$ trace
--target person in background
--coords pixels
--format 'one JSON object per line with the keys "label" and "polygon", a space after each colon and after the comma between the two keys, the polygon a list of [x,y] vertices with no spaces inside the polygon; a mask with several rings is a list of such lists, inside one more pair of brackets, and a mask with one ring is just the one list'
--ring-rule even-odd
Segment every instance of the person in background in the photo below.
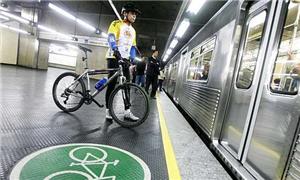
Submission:
{"label": "person in background", "polygon": [[273,89],[275,90],[279,90],[277,91],[281,90],[280,85],[280,80],[281,82],[280,78],[277,78],[273,80],[274,85]]}
{"label": "person in background", "polygon": [[142,60],[137,62],[136,63],[136,83],[137,85],[141,85],[141,87],[144,87],[145,79],[145,72],[146,64],[145,57],[142,57]]}
{"label": "person in background", "polygon": [[[141,13],[133,4],[129,3],[124,5],[122,9],[121,13],[124,17],[124,20],[116,20],[111,23],[108,30],[108,38],[109,48],[106,56],[107,60],[107,68],[119,68],[118,60],[123,60],[134,59],[136,54],[136,32],[132,25],[135,21],[137,15]],[[112,119],[111,115],[108,108],[108,104],[109,98],[111,94],[114,89],[118,79],[114,79],[108,86],[106,92],[105,98],[106,104],[106,119]],[[134,121],[138,121],[138,117],[134,116],[130,110],[129,107],[125,107],[125,111],[124,118]],[[123,69],[124,76],[126,77],[127,81],[130,81],[130,74],[128,66],[124,66]],[[108,77],[110,78],[115,72],[109,71]]]}
{"label": "person in background", "polygon": [[209,68],[210,66],[207,62],[204,66],[204,71],[203,69],[202,76],[201,75],[200,80],[207,80],[208,78]]}
{"label": "person in background", "polygon": [[159,91],[162,91],[162,84],[165,78],[165,75],[164,70],[162,67],[160,70],[160,75],[159,73],[158,80],[159,82],[158,83]]}
{"label": "person in background", "polygon": [[151,57],[148,58],[148,60],[146,72],[146,85],[145,89],[147,93],[148,93],[150,85],[151,83],[152,89],[150,96],[152,99],[156,99],[155,95],[156,95],[157,86],[159,71],[159,62],[157,58],[158,58],[159,51],[158,50],[154,50]]}
{"label": "person in background", "polygon": [[294,63],[293,68],[291,71],[291,76],[293,79],[291,90],[295,92],[299,90],[300,84],[300,63],[296,64],[295,65]]}

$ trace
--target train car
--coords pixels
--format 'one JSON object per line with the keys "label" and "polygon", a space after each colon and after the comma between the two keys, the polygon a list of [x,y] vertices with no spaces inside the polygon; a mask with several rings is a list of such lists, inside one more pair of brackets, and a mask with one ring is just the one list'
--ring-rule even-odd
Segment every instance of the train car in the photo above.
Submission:
{"label": "train car", "polygon": [[238,178],[245,179],[300,179],[300,151],[299,138],[300,98],[299,94],[300,76],[300,2],[295,0],[287,1],[288,0],[236,1],[227,1],[224,6],[203,28],[199,30],[187,44],[171,58],[166,66],[167,76],[164,85],[164,89],[173,99],[196,123],[202,130],[211,143],[211,149],[215,151]]}

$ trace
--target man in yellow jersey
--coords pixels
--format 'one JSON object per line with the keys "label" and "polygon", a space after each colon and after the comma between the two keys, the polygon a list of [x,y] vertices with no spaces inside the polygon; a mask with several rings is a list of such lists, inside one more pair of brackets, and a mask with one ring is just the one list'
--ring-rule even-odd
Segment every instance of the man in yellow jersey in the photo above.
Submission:
{"label": "man in yellow jersey", "polygon": [[[124,20],[117,20],[113,21],[109,27],[108,32],[108,40],[110,48],[109,49],[106,56],[107,60],[107,68],[119,68],[118,60],[125,59],[134,59],[136,54],[136,34],[135,30],[132,26],[136,19],[136,16],[141,12],[132,4],[130,3],[123,6],[121,13],[124,17]],[[106,95],[106,119],[112,119],[108,107],[108,101],[111,94],[114,89],[118,79],[116,79],[110,83],[107,88]],[[125,112],[124,117],[128,119],[133,121],[137,121],[139,119],[131,113],[129,107],[125,107]],[[129,82],[130,80],[129,67],[124,67],[123,70],[124,75]],[[111,71],[108,75],[109,78],[115,73]]]}

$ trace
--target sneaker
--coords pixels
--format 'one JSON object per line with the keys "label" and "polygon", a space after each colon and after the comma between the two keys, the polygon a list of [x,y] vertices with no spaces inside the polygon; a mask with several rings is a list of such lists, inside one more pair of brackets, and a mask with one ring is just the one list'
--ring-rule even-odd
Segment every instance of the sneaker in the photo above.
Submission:
{"label": "sneaker", "polygon": [[112,119],[112,117],[110,113],[109,109],[106,109],[106,119]]}
{"label": "sneaker", "polygon": [[128,110],[125,111],[124,118],[127,119],[131,120],[132,121],[137,121],[140,119],[138,117],[134,116],[132,112],[128,109]]}

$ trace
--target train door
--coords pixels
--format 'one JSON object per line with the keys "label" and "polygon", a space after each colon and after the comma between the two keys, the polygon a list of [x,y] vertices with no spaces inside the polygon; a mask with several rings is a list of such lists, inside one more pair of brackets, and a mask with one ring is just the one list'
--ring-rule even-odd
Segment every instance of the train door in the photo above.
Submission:
{"label": "train door", "polygon": [[[266,55],[264,68],[257,95],[256,106],[253,111],[252,119],[256,122],[251,124],[243,155],[242,156],[242,162],[247,169],[251,172],[256,172],[266,179],[284,179],[284,168],[288,167],[287,179],[300,179],[300,149],[298,145],[293,149],[293,142],[299,140],[297,129],[299,128],[300,110],[300,95],[299,91],[300,79],[300,7],[299,3],[283,1],[278,1],[276,17],[278,17],[278,21],[275,20],[271,33],[270,44]],[[287,163],[289,158],[293,156],[290,164]]]}
{"label": "train door", "polygon": [[249,128],[252,123],[254,123],[251,119],[256,99],[258,86],[261,78],[265,55],[271,29],[272,22],[277,1],[267,0],[269,1],[264,1],[246,2],[253,4],[248,4],[243,31],[240,43],[240,47],[237,61],[238,63],[231,88],[230,95],[221,135],[220,142],[238,161],[242,161],[242,156],[245,149],[245,144]]}
{"label": "train door", "polygon": [[170,73],[169,85],[168,92],[170,96],[174,97],[174,95],[176,84],[177,75],[178,67],[178,60],[173,60],[172,64],[170,65],[172,65],[171,68],[172,66]]}
{"label": "train door", "polygon": [[182,91],[183,82],[184,78],[183,79],[184,73],[184,71],[186,63],[188,51],[187,48],[186,49],[182,51],[180,60],[179,61],[179,65],[177,77],[176,84],[176,86],[174,94],[174,98],[175,102],[179,103],[179,97]]}
{"label": "train door", "polygon": [[171,77],[173,65],[172,59],[170,63],[169,61],[169,66],[167,74],[167,82],[166,83],[167,87],[167,91],[170,95],[170,91],[171,87],[170,89],[171,85]]}

